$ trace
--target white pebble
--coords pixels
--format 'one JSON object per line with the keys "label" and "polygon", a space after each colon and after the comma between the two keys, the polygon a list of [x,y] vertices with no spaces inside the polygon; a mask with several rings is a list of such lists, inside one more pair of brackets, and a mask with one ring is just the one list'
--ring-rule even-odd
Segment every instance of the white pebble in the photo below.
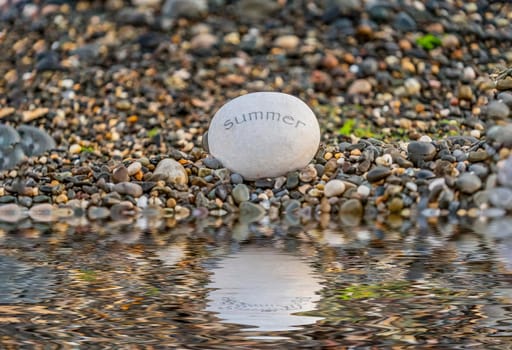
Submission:
{"label": "white pebble", "polygon": [[357,193],[361,195],[364,198],[368,197],[370,194],[370,188],[368,186],[364,185],[360,185],[357,189]]}
{"label": "white pebble", "polygon": [[474,130],[476,129],[472,130],[471,129],[470,134],[471,136],[477,138],[478,140],[481,136],[481,132],[478,130]]}
{"label": "white pebble", "polygon": [[142,167],[142,164],[138,161],[136,161],[132,163],[127,167],[128,174],[131,176],[132,176],[140,171]]}
{"label": "white pebble", "polygon": [[324,187],[324,192],[325,196],[330,197],[342,195],[345,190],[346,187],[343,181],[338,179],[333,179],[326,183]]}
{"label": "white pebble", "polygon": [[303,168],[309,163],[316,153],[320,142],[320,131],[318,122],[312,110],[301,100],[291,95],[274,92],[256,92],[239,97],[229,102],[217,111],[211,122],[208,133],[208,143],[211,154],[220,161],[225,167],[249,180],[285,175],[287,172]]}
{"label": "white pebble", "polygon": [[82,151],[82,147],[78,144],[71,144],[69,148],[69,153],[72,154],[77,154],[81,152]]}

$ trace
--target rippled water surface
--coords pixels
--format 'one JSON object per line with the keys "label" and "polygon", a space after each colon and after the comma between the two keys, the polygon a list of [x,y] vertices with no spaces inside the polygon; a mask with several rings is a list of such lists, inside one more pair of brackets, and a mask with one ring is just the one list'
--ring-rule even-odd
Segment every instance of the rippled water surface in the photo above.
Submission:
{"label": "rippled water surface", "polygon": [[79,220],[35,226],[31,223],[0,227],[0,348],[41,345],[51,348],[117,348],[240,349],[281,348],[355,349],[380,348],[407,349],[512,349],[512,220],[486,221],[478,220],[468,223],[429,222],[425,219],[412,224],[398,220],[361,227],[344,227],[338,223],[293,225],[288,222],[226,225],[219,221],[175,225],[172,221],[142,220],[134,222],[92,224]]}

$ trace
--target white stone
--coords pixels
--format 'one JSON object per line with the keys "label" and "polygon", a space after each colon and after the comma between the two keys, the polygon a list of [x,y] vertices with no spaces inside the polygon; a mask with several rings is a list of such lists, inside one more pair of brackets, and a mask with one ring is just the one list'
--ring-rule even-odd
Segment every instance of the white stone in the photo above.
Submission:
{"label": "white stone", "polygon": [[370,187],[369,187],[365,185],[360,185],[357,189],[357,193],[361,195],[364,198],[368,197],[370,195],[370,191],[371,191]]}
{"label": "white stone", "polygon": [[166,181],[176,184],[188,184],[188,175],[184,167],[178,162],[171,158],[167,158],[161,160],[154,171],[153,176],[157,178],[161,178]]}
{"label": "white stone", "polygon": [[346,187],[343,181],[338,179],[333,179],[326,183],[324,188],[324,192],[325,196],[330,197],[342,195],[345,190]]}
{"label": "white stone", "polygon": [[305,167],[316,154],[320,140],[320,131],[318,122],[312,110],[301,100],[288,94],[273,92],[256,92],[239,97],[229,102],[219,109],[212,119],[208,133],[208,144],[210,153],[220,161],[225,167],[249,180],[284,175],[288,172]]}

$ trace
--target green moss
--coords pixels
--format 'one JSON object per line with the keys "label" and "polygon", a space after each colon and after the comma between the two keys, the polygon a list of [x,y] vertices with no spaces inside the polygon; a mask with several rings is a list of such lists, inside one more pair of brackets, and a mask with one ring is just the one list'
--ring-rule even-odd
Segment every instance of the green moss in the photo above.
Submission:
{"label": "green moss", "polygon": [[353,129],[356,123],[356,120],[354,119],[349,119],[347,120],[346,120],[342,127],[339,130],[339,134],[343,135],[344,136],[349,136],[353,133]]}
{"label": "green moss", "polygon": [[81,151],[83,153],[93,153],[94,151],[94,147],[90,146],[82,146]]}
{"label": "green moss", "polygon": [[152,287],[154,286],[150,287],[149,287],[145,294],[147,296],[155,296],[159,294],[160,292],[160,290],[156,287]]}
{"label": "green moss", "polygon": [[80,270],[80,275],[79,273],[78,278],[82,280],[87,282],[91,282],[95,281],[97,277],[97,273],[95,271],[91,270]]}
{"label": "green moss", "polygon": [[351,285],[341,290],[339,298],[346,300],[348,300],[378,298],[400,298],[412,296],[413,294],[408,291],[409,283],[406,281],[398,281],[392,282],[372,285],[360,284]]}
{"label": "green moss", "polygon": [[147,132],[147,136],[150,138],[152,138],[156,136],[160,133],[160,129],[155,127],[155,128],[152,129]]}
{"label": "green moss", "polygon": [[430,33],[428,33],[416,39],[416,44],[424,49],[428,51],[433,49],[441,45],[441,39],[434,35]]}

